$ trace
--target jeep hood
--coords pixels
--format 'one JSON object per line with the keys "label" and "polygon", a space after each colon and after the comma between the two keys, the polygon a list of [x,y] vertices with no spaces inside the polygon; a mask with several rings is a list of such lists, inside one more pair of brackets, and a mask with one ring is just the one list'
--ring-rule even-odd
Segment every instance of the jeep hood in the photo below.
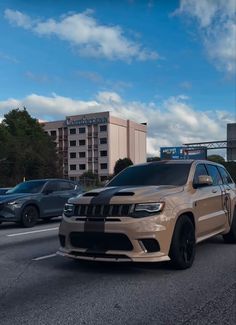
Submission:
{"label": "jeep hood", "polygon": [[69,202],[75,204],[121,204],[130,203],[128,204],[136,203],[155,202],[163,200],[167,196],[175,194],[183,191],[183,186],[178,186],[180,187],[161,185],[163,186],[154,186],[120,187],[105,187],[90,191],[76,197],[70,199]]}

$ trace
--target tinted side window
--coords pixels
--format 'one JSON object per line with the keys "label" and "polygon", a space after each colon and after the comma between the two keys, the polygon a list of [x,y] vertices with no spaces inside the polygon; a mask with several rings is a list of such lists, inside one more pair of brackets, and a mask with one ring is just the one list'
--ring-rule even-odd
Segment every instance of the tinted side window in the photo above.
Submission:
{"label": "tinted side window", "polygon": [[193,183],[194,181],[194,184],[198,183],[199,179],[198,178],[199,176],[208,175],[208,173],[206,169],[204,164],[200,164],[198,165],[197,166],[195,172],[194,178]]}
{"label": "tinted side window", "polygon": [[209,175],[212,177],[213,181],[213,186],[219,185],[223,183],[222,180],[221,176],[216,166],[208,164],[206,165]]}
{"label": "tinted side window", "polygon": [[223,180],[223,183],[226,184],[232,184],[233,182],[233,181],[228,172],[222,167],[218,167]]}
{"label": "tinted side window", "polygon": [[59,183],[58,181],[58,190],[60,191],[73,190],[75,187],[76,186],[72,183],[64,181],[60,181]]}
{"label": "tinted side window", "polygon": [[58,191],[58,183],[55,181],[51,181],[50,183],[49,181],[45,187],[45,190],[48,191],[54,191],[52,192]]}

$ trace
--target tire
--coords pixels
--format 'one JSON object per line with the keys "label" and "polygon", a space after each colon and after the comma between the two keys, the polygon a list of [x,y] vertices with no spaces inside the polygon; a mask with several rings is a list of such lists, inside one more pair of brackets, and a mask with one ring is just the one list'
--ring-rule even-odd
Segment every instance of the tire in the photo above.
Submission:
{"label": "tire", "polygon": [[28,228],[32,227],[37,223],[39,216],[39,214],[37,208],[35,206],[29,205],[24,208],[21,215],[21,219],[20,222],[22,226]]}
{"label": "tire", "polygon": [[195,258],[196,246],[195,229],[193,224],[187,215],[183,215],[177,220],[172,238],[170,253],[171,263],[175,269],[186,269],[191,267]]}
{"label": "tire", "polygon": [[224,238],[225,243],[236,243],[236,207],[234,210],[233,219],[231,225],[230,230],[227,234],[223,235],[223,240]]}

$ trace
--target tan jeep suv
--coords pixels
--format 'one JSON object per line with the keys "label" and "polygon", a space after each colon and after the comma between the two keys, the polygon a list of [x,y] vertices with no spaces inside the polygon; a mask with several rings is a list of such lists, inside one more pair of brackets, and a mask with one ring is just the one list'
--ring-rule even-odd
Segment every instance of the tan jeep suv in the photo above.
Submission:
{"label": "tan jeep suv", "polygon": [[115,177],[103,188],[92,190],[68,201],[64,209],[64,213],[59,232],[60,246],[59,254],[74,258],[95,260],[153,262],[170,260],[176,268],[183,269],[190,267],[194,261],[196,243],[200,242],[210,237],[221,234],[227,243],[236,243],[236,187],[232,179],[224,167],[218,164],[207,161],[178,160],[147,163],[128,167]]}

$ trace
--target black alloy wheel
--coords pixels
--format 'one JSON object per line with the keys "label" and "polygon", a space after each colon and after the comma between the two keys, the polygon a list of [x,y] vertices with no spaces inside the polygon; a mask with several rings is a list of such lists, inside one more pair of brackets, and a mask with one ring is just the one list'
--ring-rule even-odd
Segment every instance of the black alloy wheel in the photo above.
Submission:
{"label": "black alloy wheel", "polygon": [[170,256],[172,265],[177,269],[186,269],[192,266],[195,256],[196,246],[195,229],[193,224],[189,217],[183,214],[177,221],[172,239],[170,251]]}
{"label": "black alloy wheel", "polygon": [[21,224],[22,226],[27,228],[32,227],[37,223],[39,216],[39,214],[37,208],[35,206],[29,205],[24,208],[21,215]]}

